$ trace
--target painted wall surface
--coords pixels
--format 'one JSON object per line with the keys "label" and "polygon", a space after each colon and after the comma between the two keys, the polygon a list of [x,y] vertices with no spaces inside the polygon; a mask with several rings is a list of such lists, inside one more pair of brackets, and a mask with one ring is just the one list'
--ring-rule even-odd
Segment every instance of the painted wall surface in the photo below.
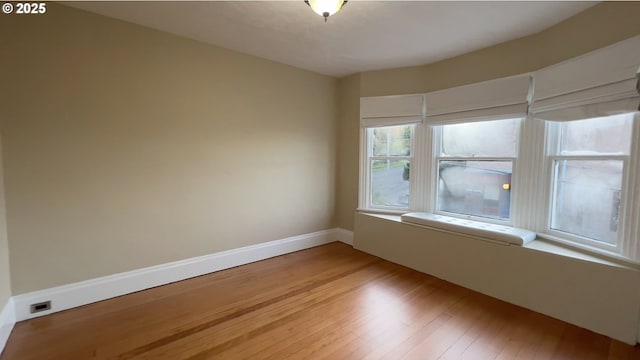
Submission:
{"label": "painted wall surface", "polygon": [[4,182],[4,168],[2,162],[2,144],[0,144],[0,312],[4,308],[12,294],[11,289],[9,254],[9,250],[7,236],[6,216]]}
{"label": "painted wall surface", "polygon": [[13,295],[101,276],[331,228],[335,198],[336,116],[336,79],[85,12],[50,3],[44,16],[4,16],[0,22],[0,33],[12,35],[0,38],[0,68],[11,69],[0,73],[0,115],[4,150],[8,232],[11,251],[11,272]]}
{"label": "painted wall surface", "polygon": [[438,62],[420,66],[365,72],[361,74],[361,96],[372,96],[423,93],[533,71],[614,43],[633,36],[640,34],[640,22],[636,20],[640,15],[640,2],[602,2],[554,26],[532,35]]}
{"label": "painted wall surface", "polygon": [[568,322],[631,344],[636,342],[640,309],[640,271],[633,269],[558,255],[530,248],[504,245],[461,236],[365,214],[356,214],[354,247],[360,250],[494,297]]}
{"label": "painted wall surface", "polygon": [[338,119],[337,152],[336,210],[337,227],[353,231],[353,221],[354,211],[358,205],[358,173],[359,165],[358,161],[359,141],[359,122],[360,74],[350,76],[340,79],[338,86]]}

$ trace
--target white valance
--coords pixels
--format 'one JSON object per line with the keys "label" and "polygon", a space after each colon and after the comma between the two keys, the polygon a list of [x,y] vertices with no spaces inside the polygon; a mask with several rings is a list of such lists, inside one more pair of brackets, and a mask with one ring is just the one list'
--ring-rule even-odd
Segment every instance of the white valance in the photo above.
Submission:
{"label": "white valance", "polygon": [[487,81],[429,93],[425,95],[426,109],[426,123],[430,125],[440,125],[469,122],[493,120],[522,117],[527,116],[528,102],[531,85],[531,77],[527,75],[516,76]]}
{"label": "white valance", "polygon": [[360,115],[362,127],[371,127],[390,126],[417,123],[421,123],[424,115],[424,96],[420,94],[418,95],[382,96],[378,97],[365,97],[360,99]]}
{"label": "white valance", "polygon": [[638,75],[640,63],[640,35],[543,69],[535,72],[535,91],[531,108],[531,113],[537,118],[554,121],[566,121],[583,119],[637,111],[640,105],[640,96],[638,92]]}

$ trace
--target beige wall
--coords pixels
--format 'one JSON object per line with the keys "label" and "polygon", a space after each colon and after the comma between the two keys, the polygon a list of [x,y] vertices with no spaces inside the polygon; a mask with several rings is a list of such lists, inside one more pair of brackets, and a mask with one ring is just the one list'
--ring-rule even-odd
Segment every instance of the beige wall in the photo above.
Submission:
{"label": "beige wall", "polygon": [[8,236],[11,249],[11,271],[13,295],[153,265],[331,228],[335,197],[336,78],[335,79],[51,3],[45,16],[4,16],[0,22],[1,41],[0,68],[5,69],[0,76],[0,112],[6,179]]}
{"label": "beige wall", "polygon": [[361,74],[361,96],[371,96],[421,93],[533,71],[538,69],[636,35],[640,33],[640,2],[604,2],[590,8],[579,14],[539,33],[442,61],[422,66],[365,72]]}
{"label": "beige wall", "polygon": [[338,122],[337,151],[336,209],[337,227],[353,231],[353,221],[354,211],[357,207],[358,197],[358,172],[359,166],[358,162],[359,140],[359,120],[360,75],[357,74],[340,79],[338,86]]}
{"label": "beige wall", "polygon": [[10,275],[9,252],[7,237],[5,202],[4,180],[2,158],[2,146],[0,143],[0,312],[2,311],[12,294],[11,289]]}

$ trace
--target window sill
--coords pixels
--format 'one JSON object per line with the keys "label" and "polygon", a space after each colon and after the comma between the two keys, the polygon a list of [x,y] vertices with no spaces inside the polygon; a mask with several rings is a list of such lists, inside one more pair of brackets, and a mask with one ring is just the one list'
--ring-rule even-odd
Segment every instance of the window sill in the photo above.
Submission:
{"label": "window sill", "polygon": [[640,269],[640,264],[629,259],[613,254],[608,253],[603,250],[563,242],[552,239],[545,238],[544,235],[539,235],[536,240],[526,245],[526,247],[535,250],[573,258],[593,262],[625,268],[636,269]]}
{"label": "window sill", "polygon": [[428,213],[414,212],[416,213],[408,213],[401,216],[401,221],[421,225],[448,230],[454,232],[472,236],[486,238],[503,243],[522,246],[531,241],[535,240],[536,234],[528,230],[507,226],[488,223],[472,220],[468,220]]}
{"label": "window sill", "polygon": [[381,209],[359,208],[356,210],[361,213],[367,214],[382,215],[390,215],[398,217],[398,220],[400,215],[405,214],[409,211],[407,210],[403,210]]}
{"label": "window sill", "polygon": [[368,211],[358,210],[361,214],[408,225],[457,235],[469,238],[485,241],[499,245],[519,247],[531,251],[542,252],[552,254],[566,258],[574,259],[616,267],[628,269],[640,270],[640,264],[634,262],[630,260],[604,254],[583,249],[575,248],[569,245],[561,244],[554,241],[538,237],[521,246],[495,240],[488,237],[472,235],[463,232],[446,229],[407,222],[402,220],[400,215],[373,213]]}

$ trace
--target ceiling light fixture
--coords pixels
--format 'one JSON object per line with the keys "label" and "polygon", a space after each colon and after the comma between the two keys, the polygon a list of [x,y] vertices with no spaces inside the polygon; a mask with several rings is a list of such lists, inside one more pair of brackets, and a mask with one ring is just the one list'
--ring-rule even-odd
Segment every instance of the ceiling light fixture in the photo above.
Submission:
{"label": "ceiling light fixture", "polygon": [[304,0],[305,3],[310,6],[313,11],[319,15],[324,17],[325,23],[328,17],[338,12],[343,6],[348,1],[344,0]]}

